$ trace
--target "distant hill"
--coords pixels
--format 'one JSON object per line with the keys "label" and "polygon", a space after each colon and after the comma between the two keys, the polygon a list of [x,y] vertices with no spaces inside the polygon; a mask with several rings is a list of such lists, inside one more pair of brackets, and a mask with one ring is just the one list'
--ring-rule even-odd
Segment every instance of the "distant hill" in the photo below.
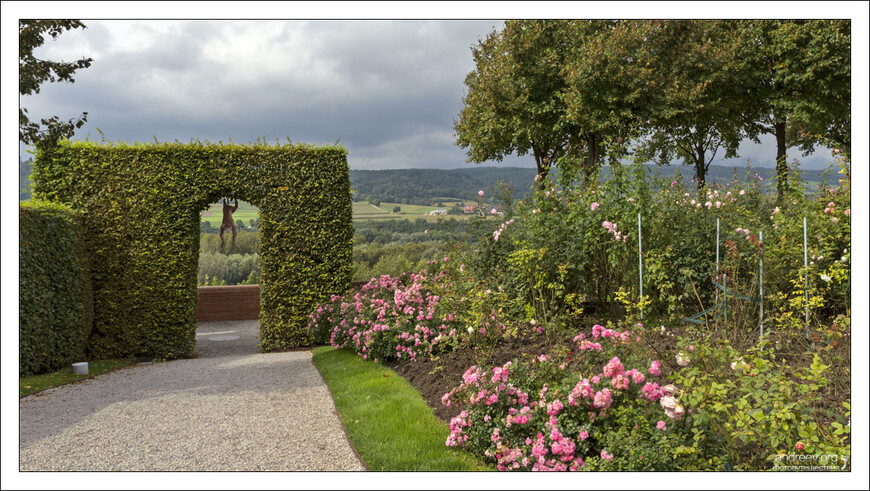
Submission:
{"label": "distant hill", "polygon": [[[477,200],[480,189],[484,191],[489,202],[501,182],[513,188],[515,198],[522,199],[532,186],[537,171],[532,168],[504,167],[470,167],[458,169],[351,170],[350,175],[355,201],[372,201],[429,206],[437,202],[452,199],[470,201]],[[744,166],[711,166],[708,173],[708,183],[727,183],[736,178],[744,180],[756,173],[766,181],[775,176],[773,168],[752,168]],[[19,201],[29,199],[29,176],[32,172],[32,159],[19,162]],[[669,177],[680,171],[686,180],[691,180],[694,171],[688,166],[649,166],[651,172],[659,172],[663,175]],[[832,184],[836,179],[834,171],[808,170],[802,171],[804,180],[811,183],[821,182],[826,178]],[[609,177],[609,167],[604,167],[601,179]]]}
{"label": "distant hill", "polygon": [[[476,200],[480,190],[484,190],[489,199],[500,181],[514,188],[514,198],[522,199],[532,187],[537,170],[530,168],[502,167],[473,167],[461,169],[350,170],[355,201],[376,201],[423,205],[430,205],[442,198],[455,198],[463,200]],[[736,179],[743,181],[753,178],[756,173],[767,182],[776,176],[773,168],[752,168],[745,166],[710,166],[706,182],[723,184]],[[694,170],[687,166],[659,166],[649,165],[650,174],[660,173],[667,178],[673,176],[679,171],[687,181],[692,180]],[[832,171],[809,170],[802,172],[804,180],[811,183],[821,182],[826,174],[836,174]],[[604,180],[610,176],[609,167],[605,166],[600,177]],[[837,177],[827,177],[828,182],[834,182]]]}
{"label": "distant hill", "polygon": [[429,205],[441,198],[452,198],[462,200],[476,200],[481,189],[491,198],[500,181],[513,187],[518,195],[524,196],[533,183],[536,171],[530,168],[504,167],[472,167],[474,168],[445,170],[435,169],[363,170],[351,170],[350,175],[355,201],[373,200],[394,203]]}

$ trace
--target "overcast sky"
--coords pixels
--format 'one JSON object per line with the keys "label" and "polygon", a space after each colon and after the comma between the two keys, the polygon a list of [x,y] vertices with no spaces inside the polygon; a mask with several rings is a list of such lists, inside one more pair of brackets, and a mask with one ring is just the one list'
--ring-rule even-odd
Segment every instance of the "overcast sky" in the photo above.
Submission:
{"label": "overcast sky", "polygon": [[[100,139],[99,129],[111,141],[189,141],[193,139],[245,143],[260,139],[326,144],[341,141],[348,149],[350,167],[358,169],[423,168],[454,168],[466,166],[464,151],[454,145],[453,123],[460,110],[466,74],[474,68],[470,48],[488,33],[503,26],[502,21],[278,21],[131,21],[82,19],[88,29],[68,31],[35,52],[38,58],[70,61],[86,56],[94,59],[90,68],[78,70],[74,83],[44,83],[39,94],[20,98],[34,120],[55,115],[68,119],[88,111],[88,123],[76,133],[75,139]],[[771,137],[762,145],[744,144],[739,157],[723,163],[772,165],[776,150]],[[830,159],[829,149],[803,159],[804,168],[820,168]],[[534,166],[532,157],[508,158],[503,165]]]}

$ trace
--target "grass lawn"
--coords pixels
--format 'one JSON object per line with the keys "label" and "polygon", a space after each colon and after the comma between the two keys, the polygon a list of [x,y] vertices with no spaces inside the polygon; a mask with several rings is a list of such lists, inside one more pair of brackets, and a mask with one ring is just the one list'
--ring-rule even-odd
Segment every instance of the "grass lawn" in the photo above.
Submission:
{"label": "grass lawn", "polygon": [[72,368],[68,367],[59,371],[36,375],[21,377],[19,379],[19,397],[21,397],[50,388],[82,380],[120,368],[132,365],[135,361],[132,358],[128,359],[120,359],[98,360],[88,362],[89,374],[85,375],[72,373]]}
{"label": "grass lawn", "polygon": [[383,365],[362,359],[349,350],[336,350],[330,347],[318,347],[313,350],[313,361],[325,379],[330,390],[350,440],[368,467],[374,471],[458,471],[495,470],[478,461],[471,454],[444,445],[450,430],[446,424],[436,418],[419,393],[410,384]]}

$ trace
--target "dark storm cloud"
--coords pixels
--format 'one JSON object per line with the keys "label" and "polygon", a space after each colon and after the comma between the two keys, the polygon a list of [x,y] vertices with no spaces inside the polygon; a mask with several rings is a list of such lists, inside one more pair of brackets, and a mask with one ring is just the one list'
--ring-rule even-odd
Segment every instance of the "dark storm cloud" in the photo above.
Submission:
{"label": "dark storm cloud", "polygon": [[[231,22],[133,23],[128,30],[119,29],[119,23],[91,21],[78,42],[78,50],[94,58],[93,66],[80,72],[75,84],[47,84],[40,95],[25,101],[34,116],[57,114],[71,117],[87,109],[90,121],[76,136],[96,138],[99,127],[109,140],[133,141],[202,139],[246,142],[262,138],[324,143],[340,141],[348,147],[351,165],[462,167],[465,153],[453,145],[452,124],[460,108],[465,74],[472,68],[470,46],[501,23],[493,21],[264,21],[258,24]],[[128,34],[140,43],[125,38]]]}
{"label": "dark storm cloud", "polygon": [[[188,141],[192,140],[249,142],[259,139],[329,144],[339,141],[347,147],[352,168],[464,167],[465,152],[454,145],[453,122],[459,113],[466,74],[473,68],[470,47],[503,23],[495,21],[270,21],[252,22],[218,21],[85,21],[88,30],[67,32],[44,48],[47,58],[73,59],[88,55],[95,59],[91,67],[78,72],[75,84],[44,84],[41,94],[21,99],[34,117],[58,115],[67,119],[88,111],[88,123],[75,138],[99,138],[98,127],[110,141]],[[716,164],[741,165],[748,160],[759,166],[771,163],[776,152],[771,140],[766,138],[763,145],[743,144],[740,159],[717,160]],[[802,159],[806,168],[821,166],[826,158],[819,154]],[[534,166],[531,157],[508,158],[503,165]]]}

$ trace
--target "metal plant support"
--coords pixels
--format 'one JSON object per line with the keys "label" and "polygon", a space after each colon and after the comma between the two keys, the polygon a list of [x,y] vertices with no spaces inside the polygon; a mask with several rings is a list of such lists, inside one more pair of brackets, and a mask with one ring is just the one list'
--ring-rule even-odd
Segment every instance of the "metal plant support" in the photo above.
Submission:
{"label": "metal plant support", "polygon": [[[759,244],[760,248],[759,255],[759,297],[758,302],[759,306],[760,342],[763,340],[764,331],[763,314],[763,294],[764,296],[763,287],[763,231],[759,231]],[[763,351],[763,345],[760,350]]]}
{"label": "metal plant support", "polygon": [[[642,239],[641,220],[641,216],[638,212],[638,248],[639,270],[639,285],[640,299],[643,300],[643,279],[642,256]],[[641,308],[640,313],[640,319],[643,320],[643,311]]]}
{"label": "metal plant support", "polygon": [[[680,319],[681,321],[699,325],[714,321],[722,317],[725,324],[725,335],[728,335],[727,321],[728,299],[730,297],[755,303],[759,306],[759,317],[760,339],[763,339],[764,332],[763,313],[763,232],[759,231],[759,243],[760,247],[759,256],[759,297],[752,297],[740,294],[732,290],[728,290],[727,283],[727,274],[723,274],[721,284],[714,280],[712,282],[716,289],[716,299],[714,305],[690,317]],[[717,277],[719,270],[720,251],[719,247],[720,233],[720,223],[717,217],[716,262]],[[718,313],[710,320],[707,316],[718,309]]]}
{"label": "metal plant support", "polygon": [[810,340],[810,273],[809,266],[807,263],[807,217],[804,217],[804,301],[806,302],[806,306],[804,310],[804,323],[806,324],[807,340]]}

